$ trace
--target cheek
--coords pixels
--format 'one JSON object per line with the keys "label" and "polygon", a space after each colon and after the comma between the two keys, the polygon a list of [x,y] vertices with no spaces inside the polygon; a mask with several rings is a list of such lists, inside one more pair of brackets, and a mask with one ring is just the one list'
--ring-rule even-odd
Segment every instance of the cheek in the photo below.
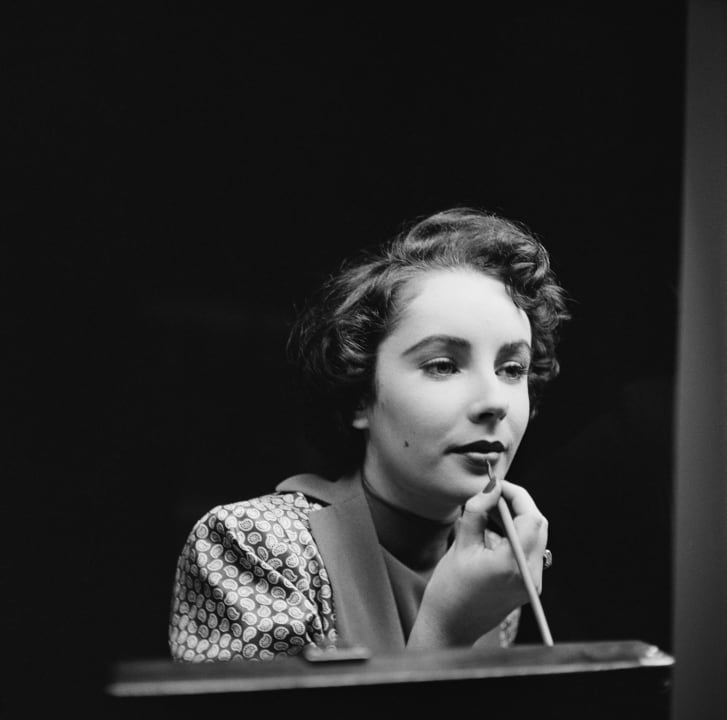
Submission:
{"label": "cheek", "polygon": [[511,405],[510,415],[513,432],[520,440],[527,429],[530,417],[530,408],[529,395],[525,393],[517,397],[515,402]]}
{"label": "cheek", "polygon": [[445,424],[443,420],[446,415],[442,403],[438,403],[431,395],[413,390],[400,385],[395,392],[382,393],[379,404],[378,412],[382,432],[394,434],[398,439],[398,444],[405,448],[409,448],[416,443],[420,443],[439,433]]}

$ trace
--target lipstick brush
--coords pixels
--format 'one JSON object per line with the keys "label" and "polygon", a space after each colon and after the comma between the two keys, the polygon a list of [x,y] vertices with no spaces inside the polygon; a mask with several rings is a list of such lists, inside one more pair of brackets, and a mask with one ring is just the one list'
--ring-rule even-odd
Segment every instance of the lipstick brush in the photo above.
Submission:
{"label": "lipstick brush", "polygon": [[[553,641],[540,599],[529,571],[525,554],[516,531],[510,510],[503,495],[501,493],[497,506],[509,541],[514,554],[530,600],[543,641],[546,646],[553,646]],[[488,476],[491,482],[495,479],[488,459],[487,464]]]}

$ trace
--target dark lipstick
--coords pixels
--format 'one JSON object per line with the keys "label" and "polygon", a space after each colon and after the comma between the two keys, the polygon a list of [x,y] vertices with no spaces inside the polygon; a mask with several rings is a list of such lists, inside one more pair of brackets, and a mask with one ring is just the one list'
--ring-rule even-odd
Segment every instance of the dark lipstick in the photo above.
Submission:
{"label": "dark lipstick", "polygon": [[485,454],[493,452],[505,452],[505,447],[500,441],[491,441],[480,440],[465,445],[454,447],[451,452],[460,453],[467,453],[472,452]]}

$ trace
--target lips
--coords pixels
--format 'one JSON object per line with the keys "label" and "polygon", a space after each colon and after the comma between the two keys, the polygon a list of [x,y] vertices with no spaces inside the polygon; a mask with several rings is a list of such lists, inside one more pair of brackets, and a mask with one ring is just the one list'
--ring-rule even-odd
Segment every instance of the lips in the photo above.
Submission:
{"label": "lips", "polygon": [[475,453],[486,454],[496,452],[501,453],[505,451],[504,445],[498,441],[493,441],[479,440],[468,444],[454,447],[451,452],[464,454],[471,453]]}

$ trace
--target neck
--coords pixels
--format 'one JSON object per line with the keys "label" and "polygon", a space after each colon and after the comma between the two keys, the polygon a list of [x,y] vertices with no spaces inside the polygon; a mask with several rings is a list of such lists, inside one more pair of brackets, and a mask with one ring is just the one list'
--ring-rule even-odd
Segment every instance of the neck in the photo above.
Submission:
{"label": "neck", "polygon": [[442,521],[429,519],[395,506],[377,492],[362,475],[363,487],[380,544],[400,561],[414,570],[421,572],[431,571],[447,550],[452,538],[452,533],[454,524],[452,520]]}
{"label": "neck", "polygon": [[367,455],[361,470],[361,477],[366,488],[383,502],[402,513],[409,514],[425,520],[443,523],[451,523],[460,516],[462,507],[458,504],[447,506],[432,500],[433,493],[426,493],[416,496],[405,492],[394,482],[389,482],[381,479],[386,477],[386,473],[382,471],[375,459]]}

